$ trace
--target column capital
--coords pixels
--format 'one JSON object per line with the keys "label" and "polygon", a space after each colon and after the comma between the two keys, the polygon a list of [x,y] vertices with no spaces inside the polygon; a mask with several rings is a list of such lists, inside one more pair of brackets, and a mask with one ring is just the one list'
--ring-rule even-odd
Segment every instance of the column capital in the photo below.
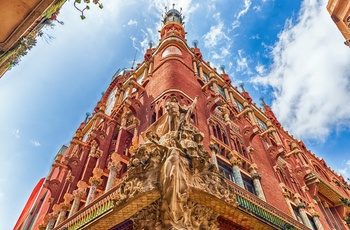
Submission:
{"label": "column capital", "polygon": [[122,163],[121,165],[120,161],[113,161],[113,160],[109,162],[108,165],[108,169],[111,169],[109,170],[113,169],[117,171],[119,171],[122,167]]}
{"label": "column capital", "polygon": [[102,169],[98,168],[94,168],[93,172],[93,176],[91,178],[90,176],[89,183],[92,185],[99,185],[103,182],[102,181],[101,177],[103,174],[104,173]]}
{"label": "column capital", "polygon": [[252,179],[256,179],[260,180],[261,178],[261,174],[257,173],[253,173],[251,174],[252,178]]}
{"label": "column capital", "polygon": [[217,153],[219,149],[217,144],[213,143],[212,142],[209,146],[210,150],[215,152],[216,153]]}

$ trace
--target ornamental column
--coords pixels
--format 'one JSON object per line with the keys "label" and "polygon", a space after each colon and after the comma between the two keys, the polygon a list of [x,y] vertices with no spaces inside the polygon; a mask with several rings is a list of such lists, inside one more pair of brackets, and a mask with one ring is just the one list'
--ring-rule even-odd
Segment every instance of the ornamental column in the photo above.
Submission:
{"label": "ornamental column", "polygon": [[241,165],[241,160],[233,154],[231,152],[229,156],[230,158],[230,162],[232,163],[233,175],[234,179],[236,184],[243,188],[244,188],[244,185],[242,176],[239,168]]}
{"label": "ornamental column", "polygon": [[57,217],[60,210],[60,206],[57,204],[55,204],[52,209],[53,209],[53,212],[49,214],[48,215],[48,223],[46,227],[46,230],[52,230],[54,228]]}
{"label": "ornamental column", "polygon": [[152,75],[153,67],[153,60],[150,60],[149,68],[148,73],[149,76]]}
{"label": "ornamental column", "polygon": [[254,114],[252,109],[250,107],[248,103],[249,102],[244,101],[246,102],[243,102],[244,109],[245,109],[248,115],[250,122],[251,120],[252,126],[258,125],[257,124],[257,122]]}
{"label": "ornamental column", "polygon": [[76,213],[79,209],[81,200],[85,195],[86,194],[86,190],[88,186],[85,181],[81,181],[81,179],[77,184],[78,189],[74,190],[73,193],[74,198],[73,203],[71,207],[71,209],[68,217],[70,217]]}
{"label": "ornamental column", "polygon": [[311,229],[312,229],[312,227],[307,215],[305,209],[305,203],[301,202],[296,206],[298,206],[298,210],[302,219],[302,221],[304,224],[305,225]]}
{"label": "ornamental column", "polygon": [[257,196],[261,199],[265,201],[266,201],[266,199],[260,182],[261,178],[261,173],[260,175],[257,171],[258,168],[256,164],[254,163],[250,166],[249,170],[253,180],[253,183]]}
{"label": "ornamental column", "polygon": [[69,193],[66,193],[64,196],[64,202],[63,202],[58,206],[60,206],[60,210],[56,223],[55,227],[56,226],[57,226],[66,219],[66,216],[67,212],[71,205],[70,204],[71,200],[73,199],[73,195]]}
{"label": "ornamental column", "polygon": [[116,104],[120,105],[122,103],[125,91],[124,89],[120,89],[119,92],[119,97],[117,99]]}
{"label": "ornamental column", "polygon": [[109,162],[108,167],[110,170],[107,183],[105,190],[105,192],[109,191],[115,184],[116,178],[117,178],[117,174],[122,167],[122,165],[120,162],[120,155],[115,152],[114,152],[111,157],[111,161]]}
{"label": "ornamental column", "polygon": [[197,76],[198,76],[197,65],[195,58],[193,58],[192,61],[193,61],[194,75]]}
{"label": "ornamental column", "polygon": [[228,91],[228,86],[226,85],[223,87],[226,99],[228,103],[231,103],[231,99]]}
{"label": "ornamental column", "polygon": [[204,78],[203,70],[202,65],[201,63],[198,64],[199,70],[199,76],[202,80],[206,81]]}
{"label": "ornamental column", "polygon": [[216,159],[216,154],[218,151],[218,146],[215,144],[210,144],[209,147],[211,151],[210,152],[212,162],[213,166],[214,164],[216,168],[219,169],[218,166],[217,157]]}
{"label": "ornamental column", "polygon": [[218,94],[218,90],[217,81],[215,77],[215,74],[212,72],[210,72],[209,77],[210,81],[212,82],[213,90],[215,93],[216,94]]}
{"label": "ornamental column", "polygon": [[103,170],[99,168],[94,168],[93,173],[93,177],[90,178],[89,182],[91,185],[87,198],[85,205],[86,206],[92,201],[94,200],[97,193],[97,186],[101,184],[102,182],[101,176],[103,175]]}
{"label": "ornamental column", "polygon": [[278,146],[282,145],[281,141],[278,135],[276,130],[272,124],[272,123],[269,119],[266,123],[266,124],[269,130],[270,127],[272,131],[271,132],[271,133],[273,136],[276,142],[277,146]]}
{"label": "ornamental column", "polygon": [[[143,81],[147,79],[148,75],[149,66],[148,63],[145,63],[145,68],[143,72]],[[140,86],[142,83],[141,81]]]}
{"label": "ornamental column", "polygon": [[324,230],[324,229],[319,219],[319,214],[315,213],[312,215],[312,217],[314,222],[316,226],[317,230]]}

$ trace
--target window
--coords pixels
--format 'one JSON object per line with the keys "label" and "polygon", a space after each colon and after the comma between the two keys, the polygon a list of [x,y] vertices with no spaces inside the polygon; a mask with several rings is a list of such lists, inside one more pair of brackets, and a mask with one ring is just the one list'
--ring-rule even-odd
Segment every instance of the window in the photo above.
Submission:
{"label": "window", "polygon": [[339,216],[335,208],[334,207],[330,207],[329,204],[321,200],[318,203],[322,213],[326,220],[329,226],[336,230],[343,230],[342,223],[341,225],[342,220],[339,220]]}
{"label": "window", "polygon": [[257,120],[257,121],[262,130],[265,130],[263,131],[267,130],[267,125],[264,123],[266,122],[264,122],[260,119],[257,117],[256,116]]}
{"label": "window", "polygon": [[209,77],[207,73],[203,72],[203,77],[206,82],[210,81],[209,80]]}
{"label": "window", "polygon": [[222,176],[223,176],[227,179],[228,179],[233,182],[235,182],[233,175],[233,171],[231,166],[220,161],[218,161],[219,170]]}
{"label": "window", "polygon": [[308,216],[308,218],[312,228],[312,230],[317,230],[317,227],[312,217],[310,216]]}
{"label": "window", "polygon": [[246,190],[255,195],[256,195],[256,192],[254,187],[253,180],[249,177],[243,174],[242,175],[242,176],[244,187]]}
{"label": "window", "polygon": [[221,85],[217,85],[219,95],[220,94],[226,101],[226,96],[224,90],[224,89]]}
{"label": "window", "polygon": [[297,207],[293,205],[292,204],[292,208],[295,216],[297,220],[301,223],[303,223],[302,220],[301,216]]}
{"label": "window", "polygon": [[240,112],[244,110],[244,108],[242,104],[236,99],[235,98],[235,102],[238,108],[238,109]]}

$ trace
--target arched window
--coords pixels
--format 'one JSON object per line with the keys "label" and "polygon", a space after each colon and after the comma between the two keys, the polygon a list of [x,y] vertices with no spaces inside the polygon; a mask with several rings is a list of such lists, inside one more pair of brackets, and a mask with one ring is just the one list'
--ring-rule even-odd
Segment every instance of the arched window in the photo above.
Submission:
{"label": "arched window", "polygon": [[153,112],[152,116],[151,117],[151,124],[155,122],[156,120],[156,112]]}
{"label": "arched window", "polygon": [[241,140],[236,137],[234,137],[233,141],[235,150],[240,154],[246,158],[250,159],[249,158],[249,157],[245,148],[243,145]]}
{"label": "arched window", "polygon": [[161,106],[158,111],[158,120],[163,114],[163,109]]}

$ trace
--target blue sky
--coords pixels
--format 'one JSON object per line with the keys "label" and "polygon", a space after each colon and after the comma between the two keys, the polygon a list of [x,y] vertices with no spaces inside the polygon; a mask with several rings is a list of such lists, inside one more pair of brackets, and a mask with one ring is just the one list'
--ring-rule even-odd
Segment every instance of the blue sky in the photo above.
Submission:
{"label": "blue sky", "polygon": [[330,167],[346,177],[350,177],[350,107],[348,101],[350,97],[350,51],[343,43],[343,38],[326,11],[326,1],[310,0],[279,1],[275,0],[234,0],[170,1],[102,0],[105,7],[101,10],[92,5],[90,11],[86,12],[87,19],[82,21],[73,6],[73,1],[67,1],[57,18],[66,24],[44,31],[55,38],[49,43],[39,38],[38,43],[21,61],[0,80],[0,135],[1,139],[0,152],[0,229],[12,229],[31,191],[40,178],[47,175],[54,156],[63,144],[68,145],[78,126],[84,120],[86,112],[91,112],[110,82],[112,75],[119,69],[130,67],[137,49],[136,62],[142,61],[144,51],[150,41],[157,45],[159,37],[158,31],[161,27],[160,18],[165,6],[172,7],[173,2],[184,10],[188,44],[197,39],[204,58],[218,68],[222,64],[235,85],[244,82],[246,90],[250,92],[256,103],[260,105],[259,97],[263,96],[268,104],[272,107],[283,126],[298,139],[303,139],[309,149],[318,156],[324,158]]}

